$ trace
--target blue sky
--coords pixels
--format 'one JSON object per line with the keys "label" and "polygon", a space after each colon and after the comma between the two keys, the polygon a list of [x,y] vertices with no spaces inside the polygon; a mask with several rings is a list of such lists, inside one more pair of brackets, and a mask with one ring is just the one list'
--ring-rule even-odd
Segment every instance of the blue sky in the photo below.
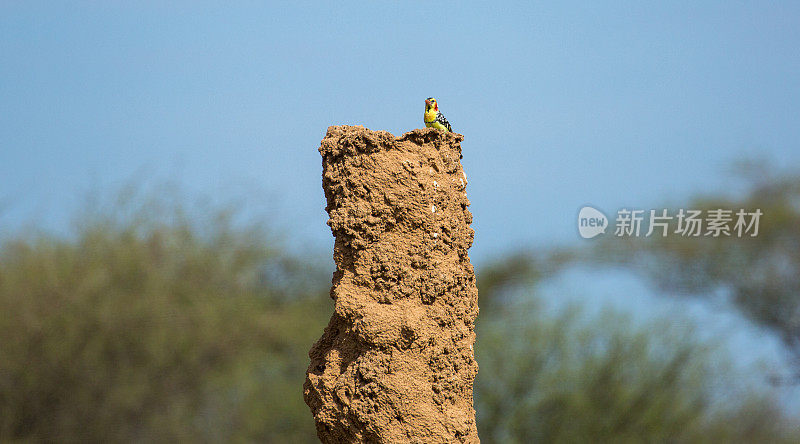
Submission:
{"label": "blue sky", "polygon": [[550,5],[527,2],[501,4],[392,2],[285,3],[107,2],[3,2],[0,13],[0,226],[9,230],[31,221],[61,231],[89,190],[112,189],[139,176],[172,178],[194,192],[218,195],[245,189],[275,203],[281,224],[296,227],[297,241],[330,247],[317,148],[329,124],[358,124],[399,134],[421,126],[423,98],[435,95],[455,130],[466,135],[463,145],[477,239],[471,254],[476,261],[517,245],[577,241],[575,218],[578,207],[588,203],[612,213],[622,206],[649,208],[699,192],[726,189],[725,168],[742,156],[767,158],[782,166],[800,165],[800,50],[799,4],[672,2],[667,5],[585,2]]}
{"label": "blue sky", "polygon": [[[470,256],[478,263],[517,246],[580,243],[576,229],[577,209],[588,203],[612,215],[619,207],[658,208],[698,193],[727,192],[732,184],[724,174],[732,161],[745,157],[766,159],[783,168],[800,167],[800,49],[800,3],[726,2],[515,2],[511,3],[457,2],[219,2],[0,2],[0,235],[31,224],[66,233],[70,219],[90,192],[113,191],[137,178],[174,181],[191,192],[219,197],[249,195],[272,206],[275,223],[294,232],[290,241],[329,252],[332,246],[321,185],[321,161],[317,148],[329,125],[358,124],[399,134],[421,126],[424,98],[434,95],[456,131],[465,134],[463,163],[468,175],[476,240]],[[763,348],[763,332],[740,340],[749,360]],[[605,282],[603,294],[641,287],[626,278]],[[593,294],[586,284],[597,276],[568,273],[568,284]]]}

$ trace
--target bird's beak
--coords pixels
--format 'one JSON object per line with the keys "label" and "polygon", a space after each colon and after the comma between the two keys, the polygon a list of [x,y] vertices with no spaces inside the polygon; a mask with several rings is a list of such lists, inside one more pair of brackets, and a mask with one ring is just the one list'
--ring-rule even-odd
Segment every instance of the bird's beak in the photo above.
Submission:
{"label": "bird's beak", "polygon": [[425,102],[427,106],[430,106],[430,102],[427,98],[425,101]]}

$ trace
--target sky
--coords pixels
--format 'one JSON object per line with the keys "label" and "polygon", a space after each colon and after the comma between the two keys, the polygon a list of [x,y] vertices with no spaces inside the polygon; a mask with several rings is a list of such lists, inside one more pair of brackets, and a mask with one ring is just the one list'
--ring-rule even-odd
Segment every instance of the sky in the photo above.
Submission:
{"label": "sky", "polygon": [[[71,219],[90,193],[113,192],[135,180],[168,180],[191,192],[220,198],[248,196],[269,208],[275,224],[288,229],[289,242],[330,252],[333,243],[324,209],[319,144],[329,125],[356,124],[398,135],[421,126],[425,97],[434,96],[456,132],[464,134],[463,150],[476,237],[470,255],[477,264],[519,247],[592,242],[578,238],[576,214],[587,203],[612,215],[618,208],[661,208],[700,193],[727,192],[734,187],[726,171],[739,158],[764,159],[781,168],[800,167],[800,49],[799,2],[438,2],[25,2],[0,2],[0,235],[34,224],[57,233],[69,230]],[[592,279],[585,275],[568,278],[574,286]],[[761,336],[750,337],[750,351],[757,349]]]}
{"label": "sky", "polygon": [[622,207],[651,208],[701,192],[727,189],[726,169],[736,158],[765,158],[780,166],[800,165],[800,124],[800,26],[800,4],[692,2],[659,5],[597,2],[440,3],[436,10],[421,2],[339,2],[329,5],[299,2],[63,2],[3,2],[0,9],[0,227],[9,230],[33,222],[52,230],[63,230],[89,191],[112,190],[140,177],[171,179],[199,195],[253,194],[274,207],[278,223],[291,227],[297,242],[329,247],[331,243],[321,186],[321,161],[317,148],[329,125],[358,124],[399,134],[422,126],[424,98],[434,95],[456,131],[465,135],[463,148],[476,234],[472,255],[477,262],[518,246],[577,241],[576,213],[586,203],[611,213]]}

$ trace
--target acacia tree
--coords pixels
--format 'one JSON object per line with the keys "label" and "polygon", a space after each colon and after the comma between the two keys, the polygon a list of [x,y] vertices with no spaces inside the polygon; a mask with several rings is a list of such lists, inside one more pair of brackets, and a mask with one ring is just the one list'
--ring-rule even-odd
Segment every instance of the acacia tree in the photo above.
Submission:
{"label": "acacia tree", "polygon": [[[760,211],[757,236],[752,236],[754,228],[740,237],[733,229],[736,217],[730,223],[731,235],[690,237],[672,233],[665,237],[657,236],[642,238],[606,238],[581,259],[604,264],[612,263],[641,272],[659,287],[670,292],[704,296],[720,293],[715,290],[722,289],[728,294],[733,304],[752,320],[774,331],[793,354],[796,370],[793,375],[779,377],[769,376],[774,383],[800,383],[800,175],[777,176],[768,173],[769,169],[748,164],[738,176],[745,190],[742,197],[698,196],[682,207],[700,210],[705,214],[710,210],[727,209],[736,213],[740,208],[750,212]],[[679,209],[673,209],[670,214],[676,214]]]}
{"label": "acacia tree", "polygon": [[483,442],[521,443],[528,442],[794,442],[800,439],[776,402],[767,395],[746,389],[731,379],[727,354],[708,343],[698,341],[691,328],[663,319],[637,325],[621,313],[608,310],[592,317],[574,305],[555,313],[544,308],[537,294],[537,283],[569,262],[570,254],[514,255],[483,266],[478,275],[482,307],[476,330],[478,335],[476,354],[480,367],[475,389],[479,432]]}
{"label": "acacia tree", "polygon": [[162,199],[140,205],[134,202],[84,215],[74,237],[58,238],[37,233],[6,237],[0,250],[0,442],[169,442],[174,441],[315,442],[313,424],[303,403],[301,388],[306,362],[306,349],[326,320],[330,307],[325,289],[327,277],[313,262],[288,255],[269,232],[256,224],[237,224],[235,212],[211,208],[190,217],[186,208]]}

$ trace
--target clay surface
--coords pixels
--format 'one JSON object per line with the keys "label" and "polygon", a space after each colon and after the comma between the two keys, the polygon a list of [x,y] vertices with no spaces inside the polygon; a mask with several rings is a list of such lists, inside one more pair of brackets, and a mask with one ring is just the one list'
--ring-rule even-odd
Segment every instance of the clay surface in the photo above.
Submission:
{"label": "clay surface", "polygon": [[335,237],[334,258],[337,268],[333,277],[331,296],[335,302],[334,313],[321,338],[313,345],[303,394],[314,415],[319,438],[325,443],[375,442],[396,443],[478,442],[473,403],[473,382],[478,369],[473,352],[475,319],[478,313],[476,280],[467,252],[474,239],[466,191],[467,180],[460,162],[463,136],[428,128],[415,130],[398,137],[384,131],[372,131],[359,126],[331,126],[319,148],[323,161],[323,187],[327,201],[328,223]]}

